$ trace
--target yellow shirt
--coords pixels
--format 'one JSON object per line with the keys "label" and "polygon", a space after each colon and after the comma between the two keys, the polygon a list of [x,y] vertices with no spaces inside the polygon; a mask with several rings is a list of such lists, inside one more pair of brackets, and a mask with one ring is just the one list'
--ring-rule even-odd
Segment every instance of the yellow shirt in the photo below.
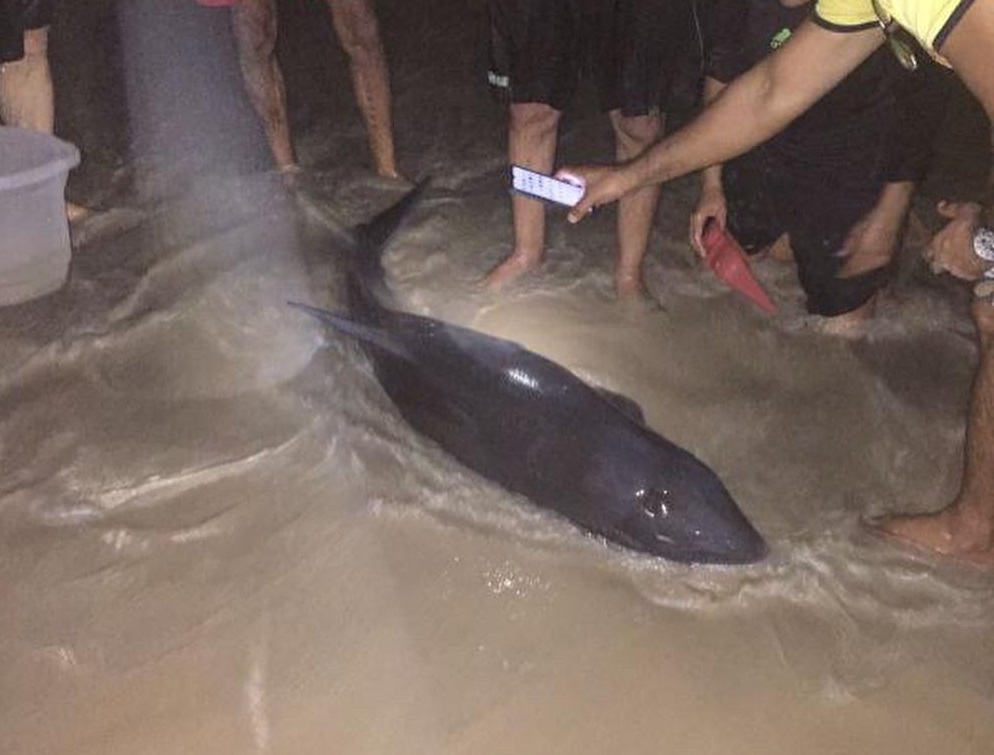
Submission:
{"label": "yellow shirt", "polygon": [[[952,29],[970,5],[973,0],[878,0],[878,4],[883,13],[891,16],[893,20],[912,33],[926,48],[934,51],[940,47]],[[871,0],[816,0],[816,20],[825,28],[842,31],[860,29],[877,24],[878,19]]]}

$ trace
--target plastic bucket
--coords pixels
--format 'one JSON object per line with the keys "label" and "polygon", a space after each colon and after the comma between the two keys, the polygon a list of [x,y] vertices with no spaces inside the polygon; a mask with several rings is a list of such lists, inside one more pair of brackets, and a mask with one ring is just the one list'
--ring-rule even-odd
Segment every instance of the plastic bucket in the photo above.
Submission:
{"label": "plastic bucket", "polygon": [[71,250],[64,194],[68,172],[80,162],[79,152],[75,146],[44,133],[9,127],[0,127],[0,306],[15,304],[45,295],[59,289],[67,279]]}

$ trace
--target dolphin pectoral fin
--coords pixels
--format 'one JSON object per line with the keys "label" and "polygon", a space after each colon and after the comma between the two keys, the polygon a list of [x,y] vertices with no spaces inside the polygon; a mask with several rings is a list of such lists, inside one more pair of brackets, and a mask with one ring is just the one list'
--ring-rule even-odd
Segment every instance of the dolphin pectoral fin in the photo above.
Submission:
{"label": "dolphin pectoral fin", "polygon": [[288,301],[287,304],[308,314],[338,331],[351,336],[364,343],[374,346],[403,359],[411,359],[409,354],[403,343],[392,337],[390,333],[382,329],[368,326],[358,323],[344,315],[298,302]]}
{"label": "dolphin pectoral fin", "polygon": [[644,413],[640,405],[633,400],[621,394],[600,387],[596,387],[596,391],[610,404],[626,416],[641,425],[645,425],[645,420]]}

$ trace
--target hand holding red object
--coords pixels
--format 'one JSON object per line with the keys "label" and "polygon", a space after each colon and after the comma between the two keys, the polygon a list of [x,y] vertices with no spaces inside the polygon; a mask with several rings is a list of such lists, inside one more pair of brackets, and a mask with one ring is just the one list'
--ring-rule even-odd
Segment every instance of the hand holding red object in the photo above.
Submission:
{"label": "hand holding red object", "polygon": [[734,237],[715,222],[709,222],[704,231],[702,240],[705,251],[705,261],[718,278],[749,299],[768,314],[773,314],[776,310],[776,306],[751,272],[747,255]]}

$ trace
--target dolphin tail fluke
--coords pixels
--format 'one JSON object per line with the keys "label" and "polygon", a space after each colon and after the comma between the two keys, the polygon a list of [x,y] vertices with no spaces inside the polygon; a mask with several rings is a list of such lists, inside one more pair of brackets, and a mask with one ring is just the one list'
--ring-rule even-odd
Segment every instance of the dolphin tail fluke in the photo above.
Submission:
{"label": "dolphin tail fluke", "polygon": [[344,315],[302,303],[289,301],[288,305],[304,312],[340,332],[351,336],[362,342],[379,348],[398,357],[409,359],[409,355],[403,344],[396,339],[386,330],[358,323]]}

